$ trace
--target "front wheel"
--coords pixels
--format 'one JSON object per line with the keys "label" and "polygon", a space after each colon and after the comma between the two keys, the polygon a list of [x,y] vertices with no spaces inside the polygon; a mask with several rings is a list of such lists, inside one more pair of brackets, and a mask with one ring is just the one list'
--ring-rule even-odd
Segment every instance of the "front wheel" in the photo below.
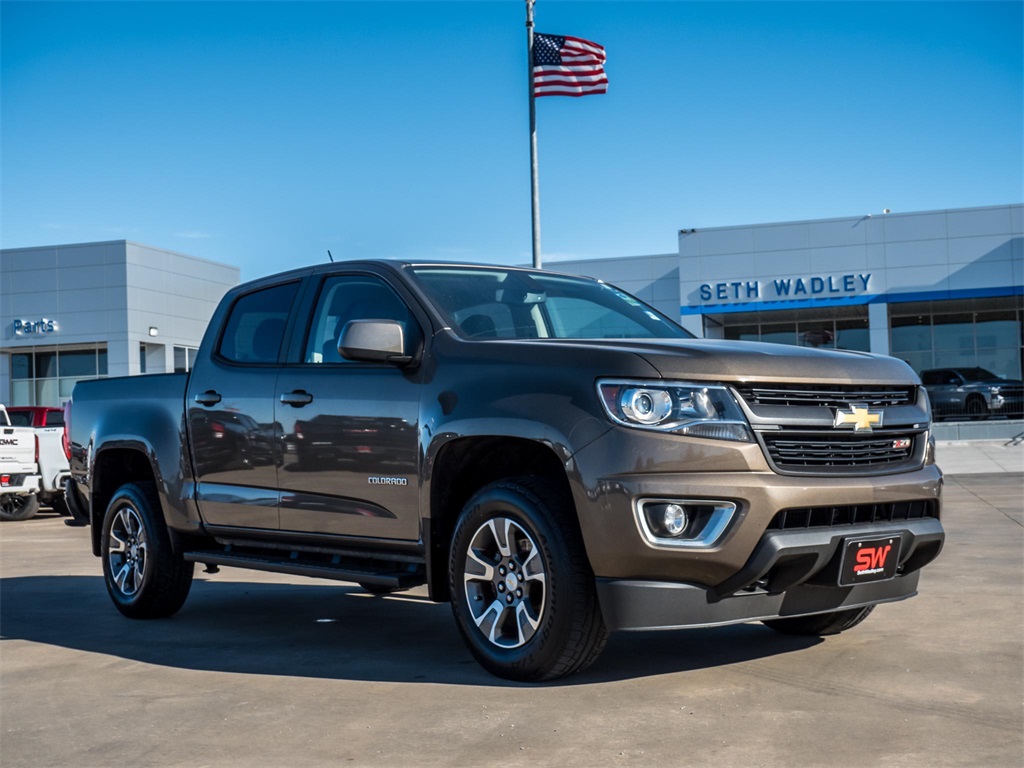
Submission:
{"label": "front wheel", "polygon": [[101,537],[101,556],[107,589],[115,605],[122,614],[131,618],[160,618],[172,615],[180,609],[189,593],[193,577],[194,565],[173,552],[154,483],[128,483],[115,493],[106,511]]}
{"label": "front wheel", "polygon": [[837,634],[850,629],[862,622],[874,610],[874,604],[865,607],[806,616],[768,620],[762,621],[765,625],[774,630],[783,634],[806,636],[825,636]]}
{"label": "front wheel", "polygon": [[14,494],[3,494],[0,498],[0,520],[7,521],[20,521],[32,518],[39,509],[39,502],[35,494],[18,495]]}
{"label": "front wheel", "polygon": [[472,654],[483,667],[499,677],[523,681],[550,680],[582,670],[597,659],[608,637],[600,611],[593,575],[571,512],[571,500],[554,485],[530,477],[493,483],[476,493],[465,506],[457,523],[451,547],[449,578],[453,615]]}

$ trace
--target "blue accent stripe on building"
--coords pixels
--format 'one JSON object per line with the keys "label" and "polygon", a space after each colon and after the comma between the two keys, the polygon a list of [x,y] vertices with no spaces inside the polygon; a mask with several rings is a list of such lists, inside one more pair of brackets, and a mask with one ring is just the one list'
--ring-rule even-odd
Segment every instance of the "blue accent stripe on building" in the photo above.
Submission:
{"label": "blue accent stripe on building", "polygon": [[988,288],[871,294],[825,299],[809,299],[794,301],[769,301],[714,305],[680,306],[681,316],[762,311],[767,312],[780,310],[807,309],[862,305],[872,303],[901,303],[972,298],[985,298],[1019,296],[1024,295],[1024,286],[1012,285],[999,287]]}

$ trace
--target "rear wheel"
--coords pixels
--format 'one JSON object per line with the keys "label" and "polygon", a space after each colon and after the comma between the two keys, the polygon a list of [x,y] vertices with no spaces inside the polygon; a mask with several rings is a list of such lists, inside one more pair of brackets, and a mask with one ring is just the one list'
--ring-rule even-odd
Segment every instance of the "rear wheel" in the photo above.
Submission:
{"label": "rear wheel", "polygon": [[39,503],[35,494],[20,495],[12,494],[3,494],[0,498],[0,520],[7,521],[20,521],[32,518],[39,509]]}
{"label": "rear wheel", "polygon": [[172,615],[180,609],[188,595],[192,582],[194,565],[173,552],[168,533],[160,509],[159,500],[154,483],[128,483],[115,493],[106,511],[101,538],[101,555],[106,586],[115,605],[122,614],[131,618],[159,618]]}
{"label": "rear wheel", "polygon": [[783,634],[807,636],[825,636],[837,634],[850,629],[862,622],[874,609],[873,604],[866,607],[813,615],[769,620],[762,622],[768,627]]}
{"label": "rear wheel", "polygon": [[599,608],[594,580],[578,530],[570,518],[571,502],[553,485],[530,477],[493,483],[476,493],[465,506],[456,526],[451,549],[449,576],[453,615],[470,650],[483,667],[499,677],[524,681],[550,680],[582,670],[597,659],[608,637]]}

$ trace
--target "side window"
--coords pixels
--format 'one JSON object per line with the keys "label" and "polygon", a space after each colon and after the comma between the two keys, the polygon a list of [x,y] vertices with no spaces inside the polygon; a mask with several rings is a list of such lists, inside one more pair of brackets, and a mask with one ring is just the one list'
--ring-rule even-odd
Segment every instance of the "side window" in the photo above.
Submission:
{"label": "side window", "polygon": [[299,286],[297,281],[253,292],[238,299],[230,311],[218,351],[219,355],[228,360],[240,363],[273,363],[277,361],[288,316]]}
{"label": "side window", "polygon": [[378,278],[364,275],[346,275],[327,278],[323,283],[308,334],[303,360],[307,363],[348,363],[337,350],[341,333],[348,321],[365,319],[392,320],[402,323],[405,328],[407,347],[418,342],[419,327],[407,306],[391,287]]}

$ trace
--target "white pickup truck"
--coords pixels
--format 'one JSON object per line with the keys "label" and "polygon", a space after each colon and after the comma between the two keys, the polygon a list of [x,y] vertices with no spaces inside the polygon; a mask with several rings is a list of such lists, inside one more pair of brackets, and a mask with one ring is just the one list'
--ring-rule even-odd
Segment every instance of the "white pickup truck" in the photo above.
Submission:
{"label": "white pickup truck", "polygon": [[12,426],[5,407],[0,404],[0,520],[8,521],[28,519],[36,513],[39,505],[37,494],[40,488],[37,458],[37,440],[34,428]]}

